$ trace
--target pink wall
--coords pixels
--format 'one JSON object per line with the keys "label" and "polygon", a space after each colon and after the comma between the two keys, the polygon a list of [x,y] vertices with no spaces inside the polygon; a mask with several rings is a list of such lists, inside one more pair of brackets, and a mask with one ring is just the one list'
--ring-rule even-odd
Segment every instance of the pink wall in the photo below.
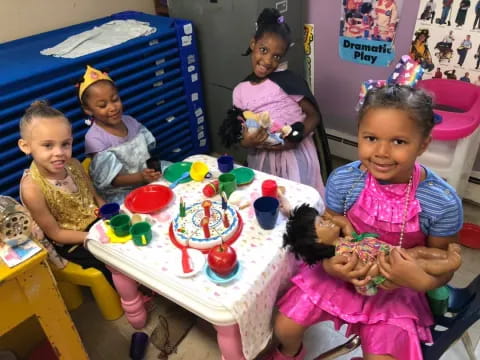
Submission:
{"label": "pink wall", "polygon": [[338,55],[338,46],[341,0],[307,0],[307,23],[315,24],[315,60],[314,64],[315,82],[315,95],[319,103],[323,116],[326,128],[334,129],[352,135],[356,135],[356,113],[354,109],[357,100],[361,82],[370,79],[386,79],[401,56],[408,53],[412,38],[420,0],[403,0],[403,6],[395,42],[395,49],[396,57],[389,67],[381,67],[361,65],[341,60]]}

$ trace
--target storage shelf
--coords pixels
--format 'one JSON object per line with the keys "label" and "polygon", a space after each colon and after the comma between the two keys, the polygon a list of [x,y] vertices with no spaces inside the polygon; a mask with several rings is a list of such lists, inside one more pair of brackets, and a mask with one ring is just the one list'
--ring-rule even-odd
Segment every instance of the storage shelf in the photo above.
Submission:
{"label": "storage shelf", "polygon": [[[201,82],[199,58],[192,23],[186,20],[156,16],[135,12],[124,12],[100,19],[5,43],[0,45],[0,130],[3,135],[0,139],[0,160],[2,164],[0,190],[1,194],[18,197],[18,185],[24,169],[28,167],[30,162],[17,147],[19,120],[28,106],[37,99],[45,99],[53,106],[66,114],[72,124],[74,135],[73,156],[80,160],[84,158],[84,137],[88,128],[85,122],[86,116],[81,109],[75,85],[84,73],[87,64],[108,72],[117,85],[124,107],[124,113],[134,117],[148,128],[156,138],[160,153],[166,160],[177,161],[196,153],[207,153],[209,149],[208,135],[204,129],[204,106]],[[116,19],[133,19],[148,22],[158,30],[154,34],[130,40],[122,44],[74,59],[66,59],[40,55],[41,50],[54,46],[69,37]]]}

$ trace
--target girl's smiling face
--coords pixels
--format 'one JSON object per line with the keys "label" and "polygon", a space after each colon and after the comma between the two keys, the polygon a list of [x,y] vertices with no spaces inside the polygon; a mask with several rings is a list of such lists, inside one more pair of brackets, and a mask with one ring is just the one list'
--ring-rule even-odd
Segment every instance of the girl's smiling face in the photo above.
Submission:
{"label": "girl's smiling face", "polygon": [[66,176],[65,169],[66,162],[71,158],[72,152],[72,144],[73,140],[70,125],[66,119],[62,117],[56,117],[52,118],[33,118],[31,123],[28,125],[26,137],[19,140],[19,145],[22,151],[27,154],[32,156],[40,172],[45,176],[52,179],[62,179]]}
{"label": "girl's smiling face", "polygon": [[256,40],[252,39],[250,43],[250,49],[252,50],[251,57],[253,72],[259,78],[264,78],[266,77],[277,69],[280,63],[281,59],[287,51],[287,45],[283,39],[279,35],[272,33],[265,33],[260,39]]}
{"label": "girl's smiling face", "polygon": [[430,136],[426,138],[422,135],[422,131],[411,117],[407,111],[394,108],[372,108],[365,113],[359,124],[358,139],[358,150],[359,158],[364,166],[376,179],[392,183],[407,183],[412,173],[416,158],[422,154],[426,149],[431,140]]}
{"label": "girl's smiling face", "polygon": [[113,84],[109,81],[98,81],[87,88],[86,92],[87,94],[86,100],[84,106],[84,112],[93,117],[98,124],[103,127],[113,127],[122,126],[122,120],[123,106],[117,90]]}

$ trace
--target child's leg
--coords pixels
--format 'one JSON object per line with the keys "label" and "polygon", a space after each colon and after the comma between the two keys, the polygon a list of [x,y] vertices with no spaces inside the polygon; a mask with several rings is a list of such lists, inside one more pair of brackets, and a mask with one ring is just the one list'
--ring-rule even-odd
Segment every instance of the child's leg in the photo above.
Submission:
{"label": "child's leg", "polygon": [[81,245],[74,248],[75,245],[65,245],[63,246],[55,246],[56,251],[60,256],[81,266],[85,269],[90,268],[94,268],[102,272],[105,277],[114,289],[115,287],[113,283],[112,276],[111,272],[106,268],[105,264],[100,261],[93,256],[90,252]]}
{"label": "child's leg", "polygon": [[295,357],[301,350],[302,342],[304,333],[308,328],[297,323],[291,319],[279,312],[275,321],[274,329],[274,333],[281,345],[280,350],[282,354],[292,357]]}
{"label": "child's leg", "polygon": [[394,319],[395,325],[381,321],[375,324],[364,324],[360,326],[359,333],[364,359],[369,360],[398,359],[405,360],[422,359],[422,351],[418,332],[412,331],[415,327],[413,319],[404,319]]}

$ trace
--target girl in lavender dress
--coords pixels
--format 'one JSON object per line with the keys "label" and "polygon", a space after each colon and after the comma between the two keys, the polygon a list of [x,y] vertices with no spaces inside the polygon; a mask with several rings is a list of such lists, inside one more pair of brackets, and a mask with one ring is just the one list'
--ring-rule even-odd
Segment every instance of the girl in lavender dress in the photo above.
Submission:
{"label": "girl in lavender dress", "polygon": [[150,153],[155,147],[156,143],[154,137],[148,129],[132,117],[124,114],[121,100],[112,79],[105,73],[88,66],[83,81],[79,87],[79,96],[84,112],[92,118],[93,122],[85,137],[85,154],[93,158],[90,167],[90,175],[97,191],[107,202],[115,202],[122,203],[126,195],[137,187],[158,180],[161,174],[153,169],[147,168],[146,162],[150,157]]}
{"label": "girl in lavender dress", "polygon": [[444,285],[452,278],[453,271],[438,275],[428,274],[406,250],[423,246],[447,250],[450,243],[455,242],[463,221],[462,204],[454,189],[432,171],[416,162],[416,158],[425,151],[430,141],[434,118],[431,98],[422,91],[402,86],[393,86],[369,91],[359,115],[358,150],[360,160],[338,168],[331,174],[326,187],[326,211],[332,216],[344,214],[358,232],[376,232],[383,241],[395,247],[387,260],[384,253],[379,255],[378,264],[380,272],[386,279],[375,296],[364,296],[356,291],[355,287],[366,285],[371,279],[366,275],[373,264],[366,264],[357,269],[358,257],[335,255],[312,266],[304,265],[292,279],[293,285],[278,303],[279,313],[275,322],[275,334],[281,344],[272,355],[273,359],[303,359],[305,354],[302,342],[304,332],[310,325],[330,319],[337,328],[347,324],[347,335],[356,334],[360,335],[364,357],[368,360],[392,359],[411,360],[422,359],[421,342],[433,342],[429,328],[434,323],[424,292]]}
{"label": "girl in lavender dress", "polygon": [[[264,9],[257,20],[257,30],[246,53],[251,55],[253,72],[247,79],[236,86],[233,92],[233,103],[238,108],[258,113],[267,111],[273,123],[280,127],[302,121],[304,125],[304,138],[301,142],[287,141],[281,145],[264,145],[269,133],[262,128],[255,132],[250,132],[245,128],[242,135],[241,145],[249,149],[248,158],[248,165],[252,168],[312,186],[323,195],[324,187],[321,176],[319,161],[312,135],[313,131],[321,122],[321,116],[316,102],[303,79],[289,71],[276,71],[282,58],[291,44],[290,30],[284,19],[276,9]],[[322,157],[328,164],[329,159],[328,148]]]}

